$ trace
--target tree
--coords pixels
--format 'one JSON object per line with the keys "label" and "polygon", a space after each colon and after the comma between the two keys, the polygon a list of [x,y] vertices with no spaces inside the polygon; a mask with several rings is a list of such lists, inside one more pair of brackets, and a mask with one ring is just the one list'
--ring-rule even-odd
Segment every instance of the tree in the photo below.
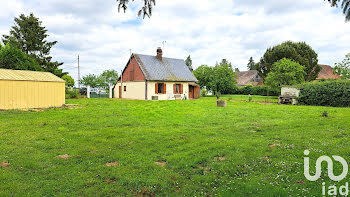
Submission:
{"label": "tree", "polygon": [[235,72],[240,72],[239,68],[235,68],[234,71]]}
{"label": "tree", "polygon": [[339,75],[344,79],[350,79],[350,53],[348,53],[345,57],[345,59],[341,62],[339,63],[335,63],[335,67],[334,69],[335,73]]}
{"label": "tree", "polygon": [[19,49],[9,44],[4,45],[3,48],[0,44],[0,68],[10,69],[17,70],[25,70],[42,71],[42,69],[38,63],[33,59],[24,53]]}
{"label": "tree", "polygon": [[321,68],[318,64],[318,56],[314,50],[308,45],[304,42],[296,42],[288,41],[281,44],[268,49],[267,50],[264,55],[259,62],[257,70],[258,70],[260,76],[265,79],[270,71],[273,69],[274,63],[284,58],[290,59],[298,63],[304,67],[305,74],[304,77],[305,81],[311,81],[316,79]]}
{"label": "tree", "polygon": [[58,42],[56,41],[50,42],[46,40],[48,36],[47,31],[43,25],[42,27],[42,22],[31,13],[28,17],[23,14],[20,15],[19,18],[15,18],[15,25],[11,29],[9,35],[3,35],[2,40],[4,44],[8,43],[22,50],[26,54],[33,58],[43,69],[45,71],[50,72],[60,77],[68,73],[63,73],[61,69],[57,68],[63,64],[58,62],[57,61],[53,62],[50,53],[51,48]]}
{"label": "tree", "polygon": [[117,82],[118,78],[118,72],[115,70],[105,70],[99,77],[101,82],[100,86],[106,88],[111,86]]}
{"label": "tree", "polygon": [[249,61],[247,65],[248,70],[257,70],[257,65],[254,61],[253,57],[250,57]]}
{"label": "tree", "polygon": [[268,74],[265,80],[265,84],[274,87],[279,87],[283,85],[292,85],[299,84],[304,82],[304,67],[302,66],[298,63],[289,59],[285,58],[284,58],[274,63],[272,70]]}
{"label": "tree", "polygon": [[190,55],[186,58],[185,62],[187,66],[190,70],[191,71],[193,71],[192,62]]}
{"label": "tree", "polygon": [[99,86],[99,83],[96,75],[92,74],[88,74],[88,75],[83,76],[81,80],[81,84],[86,85],[84,86],[89,86],[94,88]]}
{"label": "tree", "polygon": [[[144,1],[144,5],[138,12],[138,16],[144,15],[143,16],[143,20],[145,17],[145,16],[149,17],[149,19],[152,14],[152,9],[154,5],[155,7],[155,0],[142,0]],[[115,0],[119,3],[118,6],[118,12],[120,12],[120,9],[123,9],[124,13],[128,7],[127,4],[131,1],[129,0]],[[135,0],[131,0],[133,1]]]}
{"label": "tree", "polygon": [[213,71],[211,75],[210,76],[210,83],[209,83],[211,88],[218,97],[221,94],[226,94],[232,92],[237,83],[236,80],[236,75],[233,71],[232,66],[232,64],[225,59],[223,59],[221,63],[216,65],[213,69]]}
{"label": "tree", "polygon": [[345,16],[346,21],[350,21],[350,0],[328,0],[327,1],[332,4],[330,5],[333,7],[338,7],[338,3],[340,3],[342,1],[341,6],[343,13]]}
{"label": "tree", "polygon": [[209,90],[211,90],[210,83],[211,75],[213,72],[213,68],[206,65],[202,65],[193,71],[193,73],[197,79],[200,86],[201,87],[205,87]]}
{"label": "tree", "polygon": [[74,87],[75,83],[74,79],[69,75],[68,76],[67,74],[63,76],[62,79],[65,80],[66,83],[65,83],[67,87]]}

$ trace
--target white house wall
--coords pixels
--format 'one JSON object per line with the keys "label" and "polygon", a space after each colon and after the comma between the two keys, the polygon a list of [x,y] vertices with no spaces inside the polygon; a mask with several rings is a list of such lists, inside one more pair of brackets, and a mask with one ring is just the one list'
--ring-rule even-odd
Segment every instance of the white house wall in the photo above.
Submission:
{"label": "white house wall", "polygon": [[[147,96],[147,100],[152,100],[152,96],[158,96],[158,100],[167,100],[174,99],[174,89],[173,91],[174,84],[182,84],[183,86],[183,92],[181,95],[179,94],[181,97],[182,98],[186,97],[188,100],[189,96],[189,85],[194,83],[186,82],[177,82],[179,83],[171,82],[147,82]],[[122,92],[122,98],[125,99],[145,100],[145,84],[146,84],[143,80],[142,82],[123,82],[123,86],[126,86],[126,90],[125,92],[123,87],[121,88]],[[166,85],[166,93],[164,94],[156,94],[155,91],[155,84],[157,83],[165,83]],[[117,83],[114,90],[114,98],[119,98],[119,87],[122,85],[119,83]]]}

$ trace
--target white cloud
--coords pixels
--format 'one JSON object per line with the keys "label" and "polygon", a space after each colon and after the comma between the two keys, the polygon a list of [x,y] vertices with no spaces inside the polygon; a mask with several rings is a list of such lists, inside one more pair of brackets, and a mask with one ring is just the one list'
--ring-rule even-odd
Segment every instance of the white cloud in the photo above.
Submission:
{"label": "white cloud", "polygon": [[106,69],[112,69],[121,70],[125,65],[129,56],[129,49],[136,53],[155,54],[156,47],[162,46],[162,41],[166,40],[164,55],[170,57],[185,58],[190,54],[193,60],[194,67],[204,64],[213,65],[225,57],[241,70],[245,69],[249,57],[253,56],[257,62],[267,48],[287,40],[300,41],[305,41],[312,46],[319,55],[319,62],[332,65],[342,59],[346,53],[350,52],[348,45],[350,41],[350,23],[344,23],[344,17],[340,11],[330,7],[327,2],[320,0],[297,1],[293,0],[286,0],[282,1],[270,0],[261,1],[255,0],[224,0],[220,1],[206,0],[196,0],[192,1],[184,0],[157,0],[151,18],[142,20],[137,17],[137,11],[142,5],[141,0],[136,0],[125,14],[117,12],[117,3],[113,1],[81,0],[64,1],[60,0],[35,0],[31,1],[21,0],[13,0],[4,2],[0,8],[0,34],[7,34],[14,17],[22,13],[28,14],[32,12],[42,20],[50,35],[50,39],[59,41],[52,51],[55,60],[65,62],[63,68],[76,78],[77,54],[81,56],[81,74],[99,73]]}

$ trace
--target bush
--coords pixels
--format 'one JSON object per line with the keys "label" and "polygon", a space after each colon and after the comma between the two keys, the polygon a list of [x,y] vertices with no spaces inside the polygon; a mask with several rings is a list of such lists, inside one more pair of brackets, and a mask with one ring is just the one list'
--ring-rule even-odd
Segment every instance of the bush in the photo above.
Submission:
{"label": "bush", "polygon": [[298,100],[299,104],[310,105],[328,106],[339,107],[346,107],[350,106],[350,81],[344,80],[326,80],[328,81],[312,82],[301,85],[302,88]]}
{"label": "bush", "polygon": [[206,97],[207,95],[207,90],[206,89],[202,89],[200,95],[201,93],[201,97]]}
{"label": "bush", "polygon": [[256,95],[267,96],[269,92],[269,96],[279,96],[280,94],[280,88],[273,88],[266,86],[255,86],[247,85],[249,86],[240,87],[242,88],[237,88],[233,93],[233,94],[248,95]]}
{"label": "bush", "polygon": [[79,91],[78,89],[74,89],[66,88],[66,99],[67,99],[79,98],[80,94],[79,96]]}

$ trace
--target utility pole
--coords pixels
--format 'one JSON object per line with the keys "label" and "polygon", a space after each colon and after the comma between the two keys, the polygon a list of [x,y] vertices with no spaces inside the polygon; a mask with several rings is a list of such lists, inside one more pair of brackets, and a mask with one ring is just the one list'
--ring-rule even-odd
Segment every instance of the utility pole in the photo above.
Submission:
{"label": "utility pole", "polygon": [[80,59],[78,54],[78,88],[80,91]]}

